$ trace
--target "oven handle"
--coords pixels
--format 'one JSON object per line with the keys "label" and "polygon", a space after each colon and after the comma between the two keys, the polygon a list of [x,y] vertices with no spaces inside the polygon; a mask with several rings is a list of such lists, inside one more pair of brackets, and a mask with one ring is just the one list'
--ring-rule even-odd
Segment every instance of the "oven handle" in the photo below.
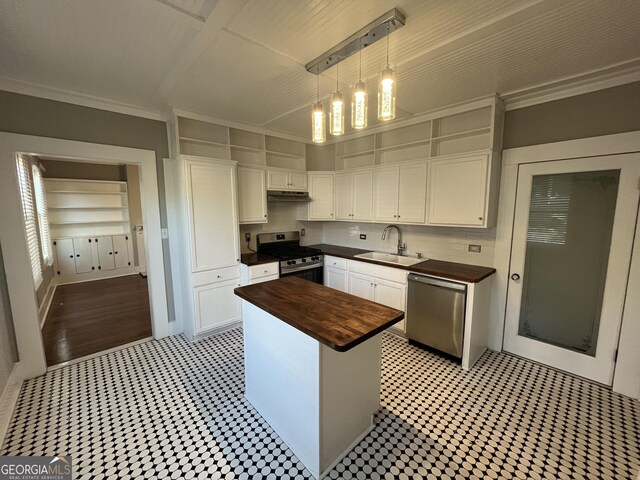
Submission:
{"label": "oven handle", "polygon": [[319,263],[313,264],[306,266],[302,267],[302,268],[297,266],[293,269],[291,270],[287,269],[285,270],[284,271],[282,267],[280,267],[280,277],[282,277],[302,271],[318,268],[323,268],[323,262]]}

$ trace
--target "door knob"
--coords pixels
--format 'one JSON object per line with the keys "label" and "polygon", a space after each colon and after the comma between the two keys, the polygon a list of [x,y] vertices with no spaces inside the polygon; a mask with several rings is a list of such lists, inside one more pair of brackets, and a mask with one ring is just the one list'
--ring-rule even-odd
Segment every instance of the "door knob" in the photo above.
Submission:
{"label": "door knob", "polygon": [[520,275],[516,273],[515,273],[511,275],[511,279],[515,281],[519,280],[520,279]]}

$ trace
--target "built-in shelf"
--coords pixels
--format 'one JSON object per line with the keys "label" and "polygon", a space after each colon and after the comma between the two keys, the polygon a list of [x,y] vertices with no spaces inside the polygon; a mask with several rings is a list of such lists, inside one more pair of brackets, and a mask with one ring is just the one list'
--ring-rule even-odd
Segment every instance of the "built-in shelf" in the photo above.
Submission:
{"label": "built-in shelf", "polygon": [[98,235],[116,235],[130,233],[127,186],[126,182],[114,181],[103,181],[68,179],[45,179],[45,187],[49,212],[48,216],[52,233],[52,238],[68,238]]}

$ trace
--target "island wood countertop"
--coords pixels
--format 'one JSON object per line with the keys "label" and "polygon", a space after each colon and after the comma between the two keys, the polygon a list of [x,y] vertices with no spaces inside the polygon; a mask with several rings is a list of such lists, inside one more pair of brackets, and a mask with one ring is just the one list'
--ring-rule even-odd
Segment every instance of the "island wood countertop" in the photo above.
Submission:
{"label": "island wood countertop", "polygon": [[293,276],[276,280],[235,288],[235,294],[318,341],[339,352],[344,352],[372,337],[404,318],[404,312]]}
{"label": "island wood countertop", "polygon": [[354,256],[371,251],[361,249],[325,244],[316,244],[308,246],[322,250],[323,254],[395,268],[403,269],[408,271],[427,275],[431,275],[469,283],[478,283],[496,272],[494,268],[428,259],[423,262],[410,266],[397,265],[364,258],[357,258]]}

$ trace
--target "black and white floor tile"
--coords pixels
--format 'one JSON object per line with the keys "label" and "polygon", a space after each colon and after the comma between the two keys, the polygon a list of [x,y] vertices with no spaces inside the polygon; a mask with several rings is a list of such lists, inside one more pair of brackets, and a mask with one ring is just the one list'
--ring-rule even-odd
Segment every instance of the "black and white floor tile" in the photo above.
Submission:
{"label": "black and white floor tile", "polygon": [[[408,344],[405,340],[385,332],[383,343],[382,405],[375,428],[327,476],[333,479],[588,479],[635,480],[640,464],[640,404],[592,383],[504,354],[487,352],[473,371],[465,374],[457,364]],[[213,479],[277,479],[310,478],[310,474],[243,397],[243,354],[241,329],[236,329],[193,344],[179,336],[145,343],[53,371],[25,383],[0,455],[72,455],[76,479],[208,478]]]}

